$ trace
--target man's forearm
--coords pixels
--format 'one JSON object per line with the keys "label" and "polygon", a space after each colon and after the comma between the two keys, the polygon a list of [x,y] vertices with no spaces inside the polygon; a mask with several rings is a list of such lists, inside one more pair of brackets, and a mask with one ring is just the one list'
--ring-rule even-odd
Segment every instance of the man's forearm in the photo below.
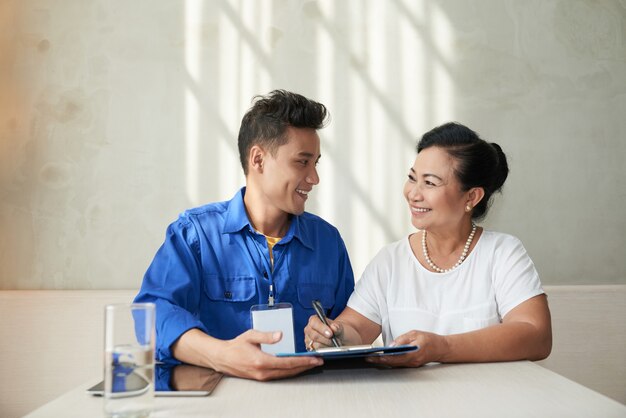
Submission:
{"label": "man's forearm", "polygon": [[217,358],[224,342],[208,335],[196,328],[193,328],[184,333],[172,346],[172,354],[178,360],[185,363],[192,364],[219,370],[219,362]]}

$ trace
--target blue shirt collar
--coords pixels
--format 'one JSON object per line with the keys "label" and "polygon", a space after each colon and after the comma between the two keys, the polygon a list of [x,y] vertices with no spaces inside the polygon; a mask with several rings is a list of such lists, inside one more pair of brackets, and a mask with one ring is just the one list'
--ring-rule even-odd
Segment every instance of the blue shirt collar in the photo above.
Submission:
{"label": "blue shirt collar", "polygon": [[[244,198],[246,187],[242,187],[228,203],[228,208],[226,212],[226,217],[224,227],[224,233],[236,233],[244,229],[254,230],[248,217],[244,202]],[[315,250],[308,235],[306,228],[301,228],[300,216],[296,215],[291,215],[291,220],[290,227],[285,237],[281,240],[281,244],[288,244],[293,238],[297,238],[304,246],[311,250]]]}

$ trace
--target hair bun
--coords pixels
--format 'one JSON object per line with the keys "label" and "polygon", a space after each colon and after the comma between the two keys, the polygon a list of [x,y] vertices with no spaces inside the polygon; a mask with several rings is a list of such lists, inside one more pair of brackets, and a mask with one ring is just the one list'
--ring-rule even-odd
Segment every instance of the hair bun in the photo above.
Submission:
{"label": "hair bun", "polygon": [[507,159],[501,147],[496,143],[490,143],[496,152],[497,160],[497,164],[495,168],[493,187],[492,192],[494,193],[500,191],[508,176],[509,170]]}

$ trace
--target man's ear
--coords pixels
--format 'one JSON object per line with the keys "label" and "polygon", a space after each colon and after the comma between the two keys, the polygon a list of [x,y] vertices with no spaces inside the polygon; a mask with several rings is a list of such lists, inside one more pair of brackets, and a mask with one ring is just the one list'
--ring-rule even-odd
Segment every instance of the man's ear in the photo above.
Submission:
{"label": "man's ear", "polygon": [[260,173],[264,172],[263,171],[263,165],[265,157],[265,152],[259,145],[255,145],[251,147],[249,154],[248,165],[250,171],[254,170]]}

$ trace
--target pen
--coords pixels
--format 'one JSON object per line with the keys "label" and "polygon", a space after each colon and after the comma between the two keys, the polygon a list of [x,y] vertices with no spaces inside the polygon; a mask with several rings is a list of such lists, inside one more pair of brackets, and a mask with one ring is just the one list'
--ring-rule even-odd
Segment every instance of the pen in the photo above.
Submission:
{"label": "pen", "polygon": [[[325,325],[329,327],[330,327],[328,323],[327,319],[322,306],[319,300],[312,300],[312,305],[318,317],[323,323]],[[334,335],[331,338],[331,339],[335,347],[339,348],[340,346],[339,342],[337,340]]]}

